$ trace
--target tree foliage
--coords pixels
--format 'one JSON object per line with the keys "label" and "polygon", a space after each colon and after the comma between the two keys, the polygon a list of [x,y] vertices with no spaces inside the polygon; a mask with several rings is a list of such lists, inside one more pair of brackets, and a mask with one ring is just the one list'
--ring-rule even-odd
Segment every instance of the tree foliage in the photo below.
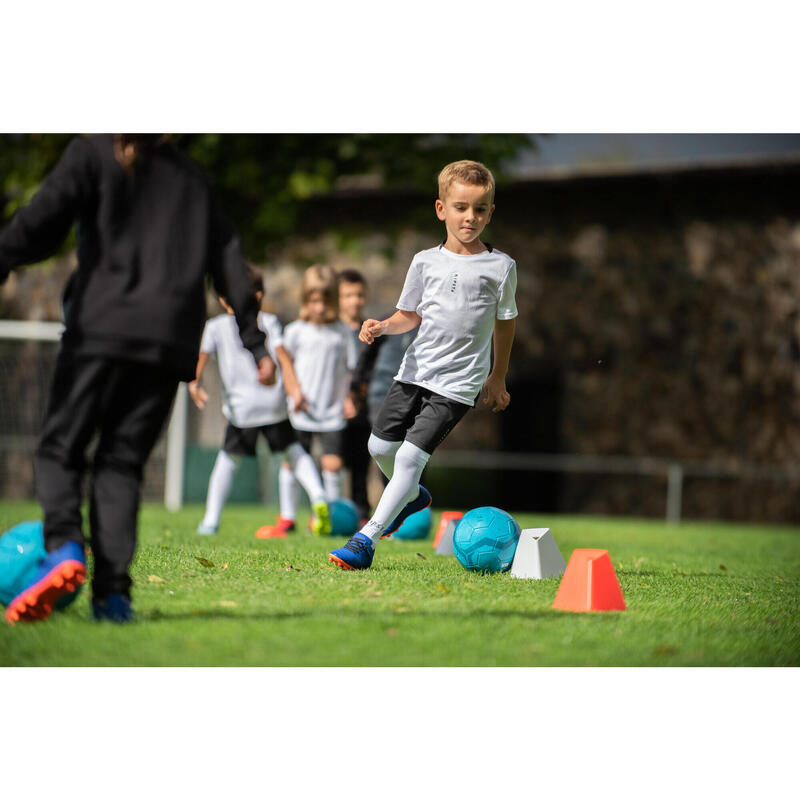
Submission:
{"label": "tree foliage", "polygon": [[[509,165],[525,151],[536,146],[527,134],[315,134],[203,134],[173,134],[172,141],[203,167],[217,187],[224,206],[240,232],[249,257],[259,259],[268,245],[282,242],[291,234],[303,200],[339,189],[347,179],[369,176],[366,184],[388,188],[435,189],[435,176],[445,163],[466,157],[485,162],[501,179]],[[17,134],[0,136],[0,191],[4,197],[4,218],[8,218],[18,207],[28,201],[48,171],[53,167],[72,135]]]}

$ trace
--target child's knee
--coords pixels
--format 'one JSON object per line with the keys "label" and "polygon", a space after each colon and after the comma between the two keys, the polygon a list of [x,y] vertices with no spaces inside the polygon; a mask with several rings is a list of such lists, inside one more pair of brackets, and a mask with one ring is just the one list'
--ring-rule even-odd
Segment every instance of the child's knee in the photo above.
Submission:
{"label": "child's knee", "polygon": [[234,470],[238,470],[239,467],[242,461],[242,456],[237,454],[232,454],[227,451],[222,450],[224,451],[220,451],[220,455],[221,459],[228,463]]}
{"label": "child's knee", "polygon": [[422,470],[425,466],[430,458],[430,454],[408,441],[404,441],[399,448],[395,457],[395,467],[405,466],[409,468]]}
{"label": "child's knee", "polygon": [[371,456],[376,458],[396,453],[402,443],[400,442],[389,442],[371,434],[368,441],[368,449]]}
{"label": "child's knee", "polygon": [[342,469],[343,464],[340,456],[331,454],[326,454],[321,457],[320,462],[323,470],[330,472],[337,472]]}

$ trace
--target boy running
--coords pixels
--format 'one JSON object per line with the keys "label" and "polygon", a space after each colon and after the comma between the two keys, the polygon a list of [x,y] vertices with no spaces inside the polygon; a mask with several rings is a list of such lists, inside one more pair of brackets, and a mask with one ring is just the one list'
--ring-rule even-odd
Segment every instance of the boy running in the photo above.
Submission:
{"label": "boy running", "polygon": [[419,332],[408,350],[380,411],[369,441],[369,451],[389,481],[371,520],[342,547],[329,553],[329,560],[345,569],[370,568],[378,539],[392,535],[409,515],[431,505],[431,495],[418,481],[433,451],[473,405],[483,389],[485,402],[496,412],[504,410],[511,401],[505,383],[515,326],[516,265],[512,258],[479,240],[494,211],[495,178],[484,165],[471,160],[448,164],[438,175],[439,196],[435,203],[437,217],[446,224],[446,238],[442,244],[414,255],[395,314],[383,321],[368,319],[363,324],[359,338],[369,345],[380,335],[405,333],[420,325]]}

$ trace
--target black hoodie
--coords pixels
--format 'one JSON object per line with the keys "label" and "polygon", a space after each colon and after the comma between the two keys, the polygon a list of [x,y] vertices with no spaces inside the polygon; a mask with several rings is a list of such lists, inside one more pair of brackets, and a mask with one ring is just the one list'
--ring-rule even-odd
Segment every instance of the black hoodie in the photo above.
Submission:
{"label": "black hoodie", "polygon": [[205,277],[209,274],[217,290],[234,308],[242,342],[257,360],[266,355],[264,335],[257,327],[258,306],[236,235],[217,207],[210,186],[198,167],[166,142],[142,150],[129,174],[115,158],[113,135],[74,138],[29,205],[19,210],[0,234],[0,284],[12,268],[46,259],[61,246],[73,223],[77,221],[78,267],[70,282],[63,344],[79,354],[112,357],[155,363],[174,369],[182,380],[193,380],[205,318]]}

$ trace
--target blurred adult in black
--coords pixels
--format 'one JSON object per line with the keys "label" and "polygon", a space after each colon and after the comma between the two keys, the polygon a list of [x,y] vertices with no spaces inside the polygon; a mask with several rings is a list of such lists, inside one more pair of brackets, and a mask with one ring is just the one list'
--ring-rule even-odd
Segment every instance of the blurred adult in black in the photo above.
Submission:
{"label": "blurred adult in black", "polygon": [[94,564],[92,605],[95,618],[125,621],[131,618],[129,566],[134,554],[143,467],[165,423],[179,382],[193,380],[205,315],[205,282],[208,275],[234,308],[242,340],[258,364],[259,380],[267,385],[275,381],[275,365],[266,353],[264,335],[257,327],[258,304],[249,281],[237,236],[218,208],[212,190],[199,169],[163,138],[155,135],[121,134],[74,138],[29,205],[19,210],[0,234],[0,284],[15,267],[42,260],[55,253],[76,221],[78,265],[64,306],[65,330],[52,381],[43,429],[34,460],[37,496],[44,512],[45,559],[33,582],[7,606],[8,621],[42,619],[74,599],[86,572],[80,504],[87,448],[95,433],[99,436],[91,467],[90,528]]}

